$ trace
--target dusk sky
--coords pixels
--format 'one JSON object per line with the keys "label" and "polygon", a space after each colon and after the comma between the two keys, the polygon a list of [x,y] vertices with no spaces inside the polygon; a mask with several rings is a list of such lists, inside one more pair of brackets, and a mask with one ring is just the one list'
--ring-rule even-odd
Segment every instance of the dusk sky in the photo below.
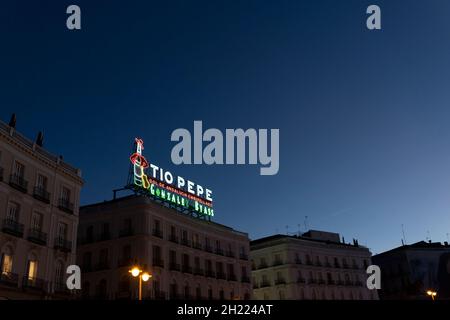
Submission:
{"label": "dusk sky", "polygon": [[[308,228],[338,232],[348,242],[355,238],[376,253],[401,245],[403,223],[407,244],[422,240],[447,241],[450,225],[450,3],[443,0],[423,1],[323,1],[260,1],[256,0],[226,1],[35,1],[12,0],[0,2],[0,118],[7,122],[14,111],[17,115],[17,130],[34,139],[39,129],[44,131],[46,148],[82,170],[85,183],[81,196],[83,204],[112,199],[112,190],[125,185],[129,167],[129,156],[134,138],[141,137],[145,143],[145,154],[149,161],[213,190],[216,221],[248,233],[252,239],[278,233],[305,231],[304,220],[308,215]],[[193,132],[193,120],[202,120],[204,128],[280,129],[280,172],[274,176],[259,176],[259,165],[176,166],[172,164],[170,134],[179,127]],[[80,5],[82,13],[82,31],[69,31],[66,27],[66,7],[71,4]],[[380,5],[382,13],[382,30],[370,31],[366,28],[366,8],[371,4]]]}

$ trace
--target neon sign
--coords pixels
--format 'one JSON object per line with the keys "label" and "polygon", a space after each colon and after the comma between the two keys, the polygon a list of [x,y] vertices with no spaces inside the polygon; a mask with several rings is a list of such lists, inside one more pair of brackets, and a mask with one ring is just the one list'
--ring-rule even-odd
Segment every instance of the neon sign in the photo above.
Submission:
{"label": "neon sign", "polygon": [[214,217],[214,212],[212,205],[212,191],[180,176],[175,176],[169,171],[164,170],[156,165],[149,163],[142,153],[144,149],[144,143],[142,139],[135,138],[136,152],[129,157],[133,167],[132,176],[133,189],[142,192],[166,203],[182,211],[188,211],[196,214],[202,217]]}

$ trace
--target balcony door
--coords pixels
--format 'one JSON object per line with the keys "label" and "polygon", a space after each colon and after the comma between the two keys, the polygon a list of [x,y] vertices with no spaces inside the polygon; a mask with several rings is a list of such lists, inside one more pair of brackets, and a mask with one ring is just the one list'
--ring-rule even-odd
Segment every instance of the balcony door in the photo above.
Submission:
{"label": "balcony door", "polygon": [[37,260],[32,259],[34,260],[29,260],[28,265],[28,269],[27,276],[28,280],[32,281],[36,279],[37,275],[38,268],[38,264]]}

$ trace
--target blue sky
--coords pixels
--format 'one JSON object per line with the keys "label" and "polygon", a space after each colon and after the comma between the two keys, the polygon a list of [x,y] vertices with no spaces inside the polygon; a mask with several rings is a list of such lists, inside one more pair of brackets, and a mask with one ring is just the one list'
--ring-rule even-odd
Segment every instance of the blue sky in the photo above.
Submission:
{"label": "blue sky", "polygon": [[[128,157],[134,137],[144,138],[148,160],[210,188],[214,191],[216,221],[249,233],[252,239],[280,232],[304,230],[304,219],[308,215],[308,227],[338,232],[349,241],[356,237],[376,253],[400,245],[403,223],[408,243],[426,239],[428,231],[434,241],[446,241],[450,228],[450,92],[448,88],[450,77],[450,3],[440,0],[424,1],[172,1],[77,1],[3,1],[0,5],[1,50],[0,55],[0,117],[7,122],[12,111],[18,115],[18,130],[33,138],[40,129],[45,131],[45,146],[82,170],[86,183],[82,193],[82,204],[111,199],[113,189],[125,185],[128,171]],[[280,128],[280,170],[277,176],[259,176],[259,166],[176,166],[171,164],[171,132],[179,127],[193,131],[193,120],[202,120],[204,128]],[[366,7],[377,3],[382,9],[382,31],[370,32],[365,27]],[[74,32],[65,28],[66,6],[77,3],[82,9],[82,30]]]}

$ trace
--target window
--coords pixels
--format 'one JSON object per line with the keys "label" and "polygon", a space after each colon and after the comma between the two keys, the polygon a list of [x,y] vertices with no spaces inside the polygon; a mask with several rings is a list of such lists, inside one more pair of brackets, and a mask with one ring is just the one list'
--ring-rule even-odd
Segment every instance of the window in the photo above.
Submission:
{"label": "window", "polygon": [[9,275],[12,271],[12,267],[13,259],[12,255],[8,253],[4,253],[2,256],[1,265],[1,270],[0,270],[2,275]]}
{"label": "window", "polygon": [[18,177],[23,178],[24,176],[25,170],[25,166],[19,162],[16,161],[15,163],[14,170],[14,175]]}
{"label": "window", "polygon": [[209,287],[208,290],[208,298],[209,300],[213,300],[213,291],[211,287]]}
{"label": "window", "polygon": [[64,267],[62,262],[61,261],[57,261],[55,268],[55,283],[58,285],[62,285],[64,281],[64,272],[63,267]]}
{"label": "window", "polygon": [[185,267],[189,267],[190,265],[190,258],[188,254],[183,254],[183,266]]}
{"label": "window", "polygon": [[93,226],[89,226],[88,228],[87,226],[86,235],[86,241],[89,242],[93,242],[94,237],[93,232]]}
{"label": "window", "polygon": [[199,284],[196,288],[196,299],[199,300],[201,299],[201,288]]}
{"label": "window", "polygon": [[185,283],[184,290],[184,297],[185,299],[189,299],[190,295],[190,287],[186,284]]}
{"label": "window", "polygon": [[101,239],[104,240],[109,240],[110,236],[109,225],[109,223],[103,223],[102,228]]}
{"label": "window", "polygon": [[42,227],[43,215],[39,213],[34,212],[36,213],[33,213],[31,223],[31,228],[32,230],[41,231],[42,229]]}
{"label": "window", "polygon": [[247,268],[244,266],[242,266],[241,269],[242,277],[247,277]]}
{"label": "window", "polygon": [[170,250],[169,257],[169,262],[171,265],[176,264],[177,260],[176,253],[176,251],[172,250]]}
{"label": "window", "polygon": [[85,252],[83,255],[83,269],[86,269],[86,271],[90,271],[92,266],[92,253],[90,252]]}
{"label": "window", "polygon": [[220,301],[221,299],[222,301],[225,300],[225,294],[223,288],[221,288],[219,292]]}
{"label": "window", "polygon": [[37,273],[38,263],[37,261],[33,259],[28,261],[28,269],[27,276],[29,280],[33,280],[36,279]]}
{"label": "window", "polygon": [[161,248],[158,246],[153,246],[153,260],[156,261],[160,261],[161,259]]}
{"label": "window", "polygon": [[38,174],[36,186],[41,190],[47,190],[47,177],[41,174]]}
{"label": "window", "polygon": [[14,203],[10,203],[7,213],[7,215],[6,220],[14,222],[18,222],[19,218],[20,207],[18,204]]}
{"label": "window", "polygon": [[173,226],[171,226],[171,236],[172,238],[176,237],[176,228]]}
{"label": "window", "polygon": [[200,269],[200,259],[199,257],[195,257],[194,261],[194,265],[196,269]]}
{"label": "window", "polygon": [[182,233],[182,239],[185,241],[189,240],[188,239],[188,232],[185,230],[183,230]]}
{"label": "window", "polygon": [[58,239],[63,239],[63,240],[67,239],[67,231],[68,227],[66,223],[59,222],[61,223],[58,223],[57,235]]}
{"label": "window", "polygon": [[160,221],[158,220],[154,220],[154,226],[156,231],[160,231],[161,226],[160,225]]}
{"label": "window", "polygon": [[100,267],[106,267],[108,263],[108,249],[102,249],[100,252],[99,260],[100,264]]}
{"label": "window", "polygon": [[66,188],[67,187],[62,187],[61,194],[61,199],[65,202],[70,202],[70,197],[71,193],[70,189]]}
{"label": "window", "polygon": [[131,260],[131,246],[129,245],[125,245],[122,250],[122,258],[125,260],[123,261],[127,261]]}
{"label": "window", "polygon": [[126,218],[126,220],[125,218],[123,222],[124,228],[124,230],[129,231],[133,230],[132,229],[132,220],[130,218]]}

